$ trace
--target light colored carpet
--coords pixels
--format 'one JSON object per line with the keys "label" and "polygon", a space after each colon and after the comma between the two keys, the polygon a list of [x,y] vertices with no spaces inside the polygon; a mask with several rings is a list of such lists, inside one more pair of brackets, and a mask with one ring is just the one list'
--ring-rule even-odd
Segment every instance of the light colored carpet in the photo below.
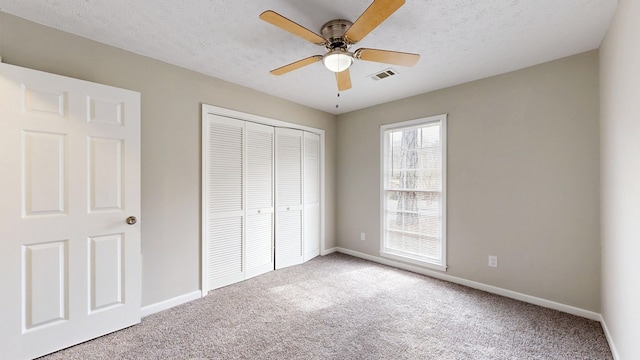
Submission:
{"label": "light colored carpet", "polygon": [[279,270],[210,292],[206,297],[144,318],[141,324],[50,355],[42,359],[350,359],[612,359],[603,331],[597,322],[385,266],[340,254],[315,258],[302,265]]}

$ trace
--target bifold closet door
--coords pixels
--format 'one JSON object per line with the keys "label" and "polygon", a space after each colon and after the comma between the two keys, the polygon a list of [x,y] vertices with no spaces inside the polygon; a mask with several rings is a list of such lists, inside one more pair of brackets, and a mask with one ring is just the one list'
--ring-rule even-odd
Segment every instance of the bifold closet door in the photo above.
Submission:
{"label": "bifold closet door", "polygon": [[303,179],[304,197],[304,208],[303,212],[304,218],[303,228],[304,232],[304,262],[319,255],[320,251],[320,147],[320,136],[316,134],[304,132],[304,172]]}
{"label": "bifold closet door", "polygon": [[237,120],[219,116],[210,115],[204,129],[209,144],[205,148],[205,182],[204,186],[206,205],[205,229],[208,282],[209,289],[213,289],[240,281],[245,278],[244,269],[244,174],[244,121]]}
{"label": "bifold closet door", "polygon": [[274,269],[274,222],[275,218],[274,207],[274,127],[247,122],[245,126],[246,134],[246,232],[246,278],[259,275]]}
{"label": "bifold closet door", "polygon": [[276,269],[303,263],[303,246],[302,227],[303,221],[302,176],[303,168],[302,159],[303,131],[284,128],[275,128],[276,138],[276,214],[275,265]]}

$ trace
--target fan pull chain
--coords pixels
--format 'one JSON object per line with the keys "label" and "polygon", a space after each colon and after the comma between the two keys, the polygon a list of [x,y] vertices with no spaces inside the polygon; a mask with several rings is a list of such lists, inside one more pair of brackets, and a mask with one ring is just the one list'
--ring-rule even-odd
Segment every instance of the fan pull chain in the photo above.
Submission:
{"label": "fan pull chain", "polygon": [[[341,97],[340,96],[340,93],[337,93],[337,98]],[[335,107],[338,108],[339,108],[339,106],[337,103]]]}

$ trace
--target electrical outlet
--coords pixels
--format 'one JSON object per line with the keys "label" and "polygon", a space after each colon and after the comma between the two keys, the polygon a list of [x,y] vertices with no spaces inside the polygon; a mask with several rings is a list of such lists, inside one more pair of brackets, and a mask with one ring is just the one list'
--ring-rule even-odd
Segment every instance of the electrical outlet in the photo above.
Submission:
{"label": "electrical outlet", "polygon": [[365,241],[365,233],[363,232],[361,232],[360,236],[360,240],[363,241]]}
{"label": "electrical outlet", "polygon": [[491,267],[497,268],[498,266],[498,260],[497,256],[488,255],[488,266]]}

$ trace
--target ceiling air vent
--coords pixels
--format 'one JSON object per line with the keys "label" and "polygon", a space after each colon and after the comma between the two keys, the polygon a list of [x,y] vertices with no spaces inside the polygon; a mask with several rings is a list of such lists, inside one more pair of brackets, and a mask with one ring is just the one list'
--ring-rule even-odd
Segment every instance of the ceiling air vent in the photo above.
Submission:
{"label": "ceiling air vent", "polygon": [[384,79],[392,76],[397,75],[397,74],[396,70],[389,68],[390,69],[382,70],[384,71],[368,76],[371,78],[376,81]]}

